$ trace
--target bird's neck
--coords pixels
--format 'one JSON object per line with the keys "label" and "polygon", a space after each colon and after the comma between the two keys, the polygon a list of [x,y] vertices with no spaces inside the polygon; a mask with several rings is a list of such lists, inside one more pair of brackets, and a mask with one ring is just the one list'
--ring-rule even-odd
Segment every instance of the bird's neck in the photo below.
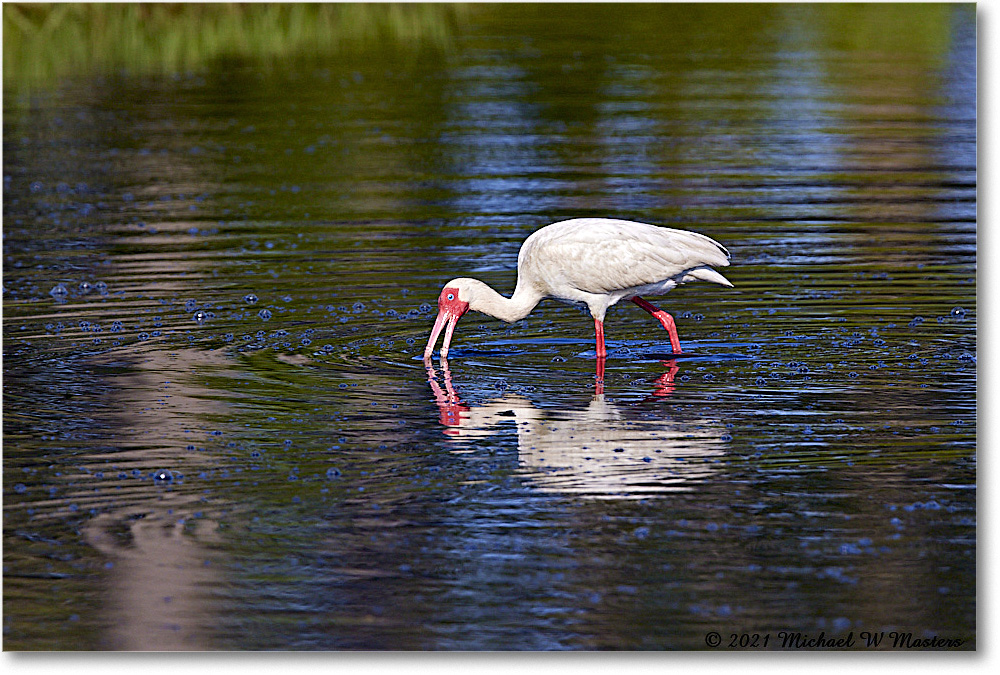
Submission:
{"label": "bird's neck", "polygon": [[489,286],[480,282],[481,286],[476,289],[475,299],[470,304],[470,309],[479,311],[507,322],[516,322],[529,314],[543,297],[538,291],[522,283],[518,284],[511,298],[504,297]]}

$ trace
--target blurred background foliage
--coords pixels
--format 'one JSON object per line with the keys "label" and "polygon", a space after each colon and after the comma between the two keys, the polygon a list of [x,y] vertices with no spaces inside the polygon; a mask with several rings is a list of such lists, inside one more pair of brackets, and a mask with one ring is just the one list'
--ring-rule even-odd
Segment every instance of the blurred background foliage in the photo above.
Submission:
{"label": "blurred background foliage", "polygon": [[[472,22],[502,31],[510,22],[541,13],[560,16],[571,22],[577,14],[573,5],[544,3],[530,4],[500,3],[209,3],[3,3],[4,88],[17,90],[50,86],[61,78],[122,70],[133,74],[198,70],[218,59],[249,59],[264,67],[271,60],[304,56],[429,50],[448,51]],[[794,32],[814,32],[827,47],[848,51],[923,56],[942,54],[948,44],[948,15],[954,6],[941,3],[843,3],[756,5],[753,11],[734,12],[731,5],[714,3],[690,5],[668,3],[659,9],[676,23],[714,25],[753,20],[735,32],[744,34],[737,42],[752,40],[775,16],[794,17]],[[615,24],[648,15],[623,10],[621,5],[590,6],[584,14]],[[634,26],[636,40],[643,40],[644,26]]]}
{"label": "blurred background foliage", "polygon": [[84,4],[78,3],[3,3],[4,86],[17,88],[46,86],[63,77],[124,68],[134,72],[182,72],[199,69],[215,59],[240,58],[262,60],[286,58],[301,55],[367,49],[391,50],[399,46],[447,50],[469,9],[463,4],[375,3],[304,4],[300,3],[219,3],[203,4],[169,3]]}

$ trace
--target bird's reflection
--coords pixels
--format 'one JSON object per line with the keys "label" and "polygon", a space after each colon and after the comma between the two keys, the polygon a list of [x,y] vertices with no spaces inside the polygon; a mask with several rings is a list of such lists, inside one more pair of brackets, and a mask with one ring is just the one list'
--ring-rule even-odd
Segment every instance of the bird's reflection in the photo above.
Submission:
{"label": "bird's reflection", "polygon": [[[667,397],[675,391],[674,379],[679,370],[675,359],[661,360],[661,364],[668,369],[655,380],[655,387],[652,394],[655,397]],[[605,358],[598,358],[597,361],[595,381],[595,396],[599,396],[604,394],[605,367]],[[447,369],[447,364],[443,361],[442,368]]]}
{"label": "bird's reflection", "polygon": [[[724,430],[719,422],[703,418],[682,418],[675,412],[659,411],[656,417],[626,416],[626,410],[605,398],[600,371],[595,394],[587,407],[580,409],[540,409],[524,396],[508,393],[497,399],[473,407],[464,403],[455,389],[447,361],[442,360],[440,377],[428,359],[425,365],[445,434],[457,439],[481,438],[500,432],[512,422],[516,425],[519,467],[537,489],[602,498],[637,498],[693,489],[695,483],[717,473],[720,458],[725,452]],[[653,396],[667,396],[674,390],[673,380],[679,368],[671,361],[666,372],[655,382]]]}

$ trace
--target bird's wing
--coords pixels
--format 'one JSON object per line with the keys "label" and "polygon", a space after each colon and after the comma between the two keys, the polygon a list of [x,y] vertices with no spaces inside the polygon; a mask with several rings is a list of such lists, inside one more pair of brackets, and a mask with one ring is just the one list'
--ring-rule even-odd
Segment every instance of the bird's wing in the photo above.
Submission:
{"label": "bird's wing", "polygon": [[534,277],[542,279],[552,289],[563,283],[589,293],[606,293],[660,282],[694,268],[710,265],[725,266],[729,264],[728,251],[713,240],[701,234],[627,221],[604,219],[578,219],[543,228],[525,242],[518,264],[530,268]]}

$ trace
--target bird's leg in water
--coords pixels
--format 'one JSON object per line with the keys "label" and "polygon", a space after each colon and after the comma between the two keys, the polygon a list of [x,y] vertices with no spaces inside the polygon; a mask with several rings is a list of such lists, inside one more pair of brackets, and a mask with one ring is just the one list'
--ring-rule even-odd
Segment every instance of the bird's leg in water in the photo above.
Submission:
{"label": "bird's leg in water", "polygon": [[682,353],[679,338],[673,317],[667,312],[656,307],[638,296],[634,296],[631,301],[647,312],[659,321],[669,335],[673,353],[678,354]]}
{"label": "bird's leg in water", "polygon": [[597,360],[595,380],[595,395],[602,395],[604,391],[605,363],[605,357],[598,357]]}
{"label": "bird's leg in water", "polygon": [[607,355],[604,336],[603,322],[595,318],[596,348],[596,355],[598,359],[604,359]]}

